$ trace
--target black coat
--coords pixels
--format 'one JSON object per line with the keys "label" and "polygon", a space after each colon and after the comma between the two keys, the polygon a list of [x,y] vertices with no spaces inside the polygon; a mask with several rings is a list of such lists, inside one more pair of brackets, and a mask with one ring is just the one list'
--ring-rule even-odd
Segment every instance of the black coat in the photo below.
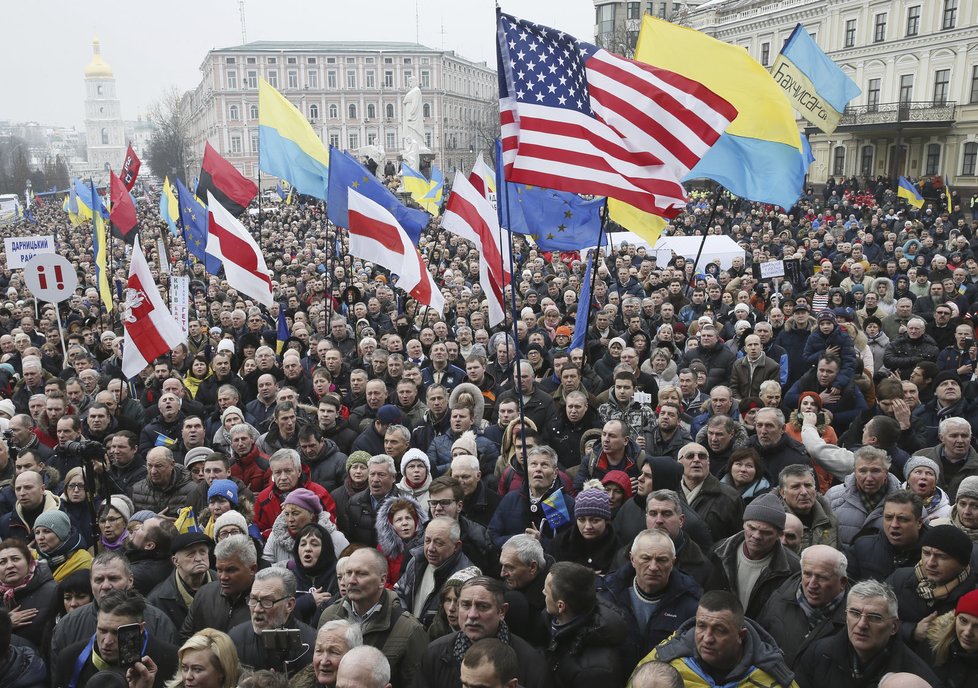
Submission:
{"label": "black coat", "polygon": [[48,619],[53,612],[51,604],[52,599],[57,593],[57,585],[46,563],[39,562],[36,568],[34,576],[28,585],[14,593],[14,600],[9,609],[20,607],[25,610],[35,608],[39,611],[28,625],[16,629],[16,634],[32,643],[35,647],[42,648],[42,639]]}
{"label": "black coat", "polygon": [[[794,574],[800,571],[800,561],[798,555],[777,543],[773,557],[756,582],[745,607],[745,612],[748,617],[756,619],[769,599],[782,584]],[[704,590],[726,590],[737,594],[737,575],[738,569],[737,556],[744,543],[745,535],[741,532],[719,543],[711,554],[710,559],[714,566],[713,574],[704,586]]]}
{"label": "black coat", "polygon": [[[176,577],[177,573],[173,572],[155,586],[146,598],[147,602],[165,613],[173,622],[178,629],[182,627],[188,612],[188,607],[177,588]],[[217,580],[215,571],[210,571],[211,580]]]}
{"label": "black coat", "polygon": [[945,597],[939,600],[924,601],[916,592],[917,581],[914,566],[897,569],[887,580],[895,592],[899,606],[899,615],[901,622],[900,637],[912,647],[914,626],[931,613],[936,612],[941,615],[954,610],[959,599],[967,593],[975,589],[978,576],[974,570]]}
{"label": "black coat", "polygon": [[341,451],[335,442],[325,437],[323,449],[318,456],[313,459],[302,458],[303,463],[309,467],[312,481],[323,486],[330,492],[343,484],[346,476],[346,466],[347,454]]}
{"label": "black coat", "polygon": [[779,475],[782,469],[790,465],[798,464],[811,465],[811,460],[803,445],[786,434],[784,434],[779,442],[772,447],[762,447],[756,435],[750,438],[748,446],[756,450],[762,458],[766,476],[772,485],[777,484]]}
{"label": "black coat", "polygon": [[[442,637],[432,642],[425,651],[422,657],[419,669],[415,676],[414,688],[461,688],[460,665],[453,657],[453,648],[459,631]],[[541,654],[520,637],[511,633],[509,645],[513,648],[517,655],[519,670],[519,685],[523,688],[547,688],[551,685],[549,672]]]}
{"label": "black coat", "polygon": [[545,548],[557,561],[569,561],[583,565],[593,570],[597,573],[606,573],[611,571],[616,554],[621,544],[614,531],[612,524],[608,522],[605,532],[602,536],[592,541],[585,540],[575,524],[559,533]]}
{"label": "black coat", "polygon": [[[238,657],[242,665],[250,667],[256,670],[266,669],[279,671],[282,665],[281,659],[266,651],[260,637],[256,635],[250,619],[231,628],[228,634],[237,650]],[[290,660],[288,665],[289,673],[296,672],[311,664],[317,634],[315,629],[295,619],[290,617],[283,628],[298,629],[300,633],[300,642],[305,645],[296,656],[286,657]]]}
{"label": "black coat", "polygon": [[197,592],[180,631],[180,638],[183,643],[197,632],[205,628],[212,628],[226,633],[235,626],[246,621],[250,621],[251,616],[247,604],[250,588],[235,598],[230,598],[222,594],[219,581],[214,581],[201,587]]}
{"label": "black coat", "polygon": [[597,686],[621,686],[633,665],[623,660],[621,648],[628,634],[626,623],[612,607],[599,602],[595,609],[565,625],[554,633],[545,654],[551,672],[554,688],[593,688]]}
{"label": "black coat", "polygon": [[847,575],[851,582],[857,582],[868,579],[885,580],[899,568],[916,566],[920,559],[921,553],[919,542],[904,550],[898,550],[891,545],[883,532],[877,529],[869,529],[859,534],[846,552],[848,560]]}
{"label": "black coat", "polygon": [[484,481],[479,480],[474,494],[465,497],[463,501],[463,513],[470,520],[487,528],[490,520],[502,498],[497,492],[488,488]]}
{"label": "black coat", "polygon": [[[734,488],[720,482],[713,474],[708,474],[699,491],[690,505],[701,517],[709,528],[714,541],[719,541],[740,531],[743,527],[743,519],[744,503],[738,491]],[[680,498],[685,499],[684,492],[679,492]]]}
{"label": "black coat", "polygon": [[786,664],[791,668],[802,653],[813,643],[846,628],[846,604],[840,604],[830,618],[823,619],[816,627],[810,629],[808,619],[797,600],[796,594],[801,582],[801,573],[795,573],[782,584],[769,599],[756,621],[770,633],[782,650]]}
{"label": "black coat", "polygon": [[[159,669],[153,684],[154,688],[162,688],[176,672],[178,647],[159,641],[151,636],[147,638],[145,654],[151,656]],[[53,659],[51,670],[52,676],[52,687],[57,688],[66,688],[73,676],[76,661],[88,644],[89,638],[71,645],[63,652]],[[99,672],[89,657],[81,669],[77,686],[82,687],[88,685],[97,688],[95,684],[89,683],[90,679]],[[125,669],[121,667],[113,667],[109,670],[124,676]]]}
{"label": "black coat", "polygon": [[[351,497],[344,511],[339,512],[338,525],[351,542],[375,547],[378,541],[375,525],[377,510],[373,506],[369,488]],[[397,495],[398,491],[396,487],[384,499]]]}
{"label": "black coat", "polygon": [[174,569],[169,552],[165,552],[154,550],[130,550],[125,553],[130,562],[132,570],[135,588],[144,596],[149,595],[160,582],[170,576]]}

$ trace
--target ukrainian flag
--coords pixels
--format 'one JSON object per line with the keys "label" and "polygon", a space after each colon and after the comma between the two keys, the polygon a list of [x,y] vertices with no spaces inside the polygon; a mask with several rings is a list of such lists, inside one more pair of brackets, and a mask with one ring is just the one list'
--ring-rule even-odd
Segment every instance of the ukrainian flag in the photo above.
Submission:
{"label": "ukrainian flag", "polygon": [[922,207],[924,203],[924,199],[914,185],[908,180],[902,176],[898,179],[897,193],[897,197],[906,199],[909,204],[918,209]]}
{"label": "ukrainian flag", "polygon": [[284,304],[279,304],[279,309],[276,340],[276,354],[280,355],[284,349],[285,343],[290,336],[290,332],[287,323]]}
{"label": "ukrainian flag", "polygon": [[444,174],[436,165],[432,165],[432,170],[429,190],[423,200],[433,200],[435,204],[434,210],[428,210],[434,215],[438,214],[443,200],[444,184]]}
{"label": "ukrainian flag", "polygon": [[261,170],[287,181],[300,192],[323,200],[327,198],[329,158],[328,150],[305,118],[284,96],[262,79],[259,84],[259,166]]}
{"label": "ukrainian flag", "polygon": [[[107,264],[107,243],[105,222],[100,213],[96,212],[93,216],[93,255],[95,264],[96,282],[100,298],[107,312],[112,312],[113,308],[111,289],[109,283],[109,272]],[[94,189],[94,183],[91,183],[92,195],[97,198]]]}
{"label": "ukrainian flag", "polygon": [[177,218],[179,218],[179,203],[167,176],[165,177],[160,200],[159,211],[161,217],[167,224],[173,236],[179,236],[180,233],[176,225]]}
{"label": "ukrainian flag", "polygon": [[428,196],[432,189],[432,185],[426,177],[420,172],[415,170],[405,163],[402,162],[402,182],[404,190],[411,194],[411,197],[428,212],[433,215],[436,215],[438,211],[438,205],[434,198]]}
{"label": "ukrainian flag", "polygon": [[688,174],[685,180],[705,178],[713,179],[740,197],[790,208],[800,195],[808,165],[792,107],[782,90],[767,71],[742,48],[722,42],[697,31],[646,15],[643,19],[635,59],[679,74],[702,84],[733,105],[739,111],[737,116],[717,142]]}

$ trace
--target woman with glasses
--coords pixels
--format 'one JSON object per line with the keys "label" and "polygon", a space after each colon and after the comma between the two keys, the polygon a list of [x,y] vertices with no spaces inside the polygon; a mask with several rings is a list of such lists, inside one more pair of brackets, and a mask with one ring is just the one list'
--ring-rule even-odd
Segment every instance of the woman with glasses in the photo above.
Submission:
{"label": "woman with glasses", "polygon": [[93,558],[79,534],[73,527],[67,514],[58,510],[51,510],[41,514],[36,518],[33,530],[34,534],[34,548],[37,553],[37,559],[46,563],[55,581],[59,582],[73,572],[91,568]]}
{"label": "woman with glasses", "polygon": [[[88,501],[88,494],[85,479],[85,471],[81,466],[69,470],[64,480],[60,506],[61,510],[67,514],[73,528],[83,540],[86,548],[95,545],[95,536],[93,530],[93,520],[92,509]],[[100,505],[96,504],[96,512]]]}
{"label": "woman with glasses", "polygon": [[103,504],[98,516],[98,524],[100,535],[98,546],[100,551],[111,550],[119,550],[123,549],[130,535],[127,525],[133,512],[133,506],[129,498],[123,495],[113,495],[107,503]]}

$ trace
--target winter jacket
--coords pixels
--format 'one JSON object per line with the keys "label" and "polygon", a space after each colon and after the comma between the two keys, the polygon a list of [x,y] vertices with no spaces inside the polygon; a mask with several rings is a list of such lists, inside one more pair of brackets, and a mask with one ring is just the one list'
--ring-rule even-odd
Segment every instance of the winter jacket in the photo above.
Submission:
{"label": "winter jacket", "polygon": [[552,675],[552,685],[556,688],[593,688],[597,686],[621,686],[631,665],[622,660],[619,648],[629,634],[629,628],[616,610],[599,602],[592,611],[552,630],[552,637],[544,653]]}
{"label": "winter jacket", "polygon": [[647,456],[667,456],[677,460],[680,449],[692,441],[690,433],[680,424],[669,439],[665,439],[662,435],[658,424],[645,430],[642,435],[645,441],[644,450]]}
{"label": "winter jacket", "polygon": [[[263,537],[267,538],[274,524],[275,520],[281,512],[281,506],[286,496],[272,482],[256,496],[254,510],[254,523],[261,531]],[[331,521],[337,523],[336,505],[331,495],[326,489],[309,478],[309,468],[303,464],[301,474],[297,485],[293,489],[303,488],[311,491],[319,498],[324,510],[329,514]]]}
{"label": "winter jacket", "polygon": [[765,474],[771,483],[775,484],[782,469],[788,466],[797,464],[810,465],[811,460],[803,445],[793,439],[786,432],[773,447],[763,447],[756,435],[749,438],[747,446],[756,450],[761,457],[765,470]]}
{"label": "winter jacket", "polygon": [[57,584],[45,562],[38,562],[32,580],[23,588],[15,591],[13,599],[9,606],[10,611],[19,607],[24,610],[36,608],[38,613],[26,626],[22,626],[15,629],[17,635],[32,643],[36,647],[41,648],[44,631],[50,617],[55,611],[51,605],[51,601],[57,590]]}
{"label": "winter jacket", "polygon": [[[288,531],[284,516],[281,512],[276,518],[274,522],[263,549],[262,558],[270,564],[284,567],[292,559],[295,539]],[[337,529],[336,525],[331,520],[328,512],[322,510],[317,517],[317,521],[330,535],[335,556],[339,558],[341,552],[350,544],[345,535]]]}
{"label": "winter jacket", "polygon": [[343,483],[346,475],[346,465],[347,455],[340,451],[336,443],[328,438],[323,439],[324,446],[320,453],[312,459],[302,456],[302,462],[309,467],[312,481],[324,487],[327,491],[331,491]]}
{"label": "winter jacket", "polygon": [[455,573],[473,565],[460,548],[434,571],[434,586],[425,600],[416,600],[417,591],[430,565],[425,555],[423,546],[417,546],[408,553],[409,560],[404,573],[394,586],[394,591],[398,596],[402,608],[416,617],[427,630],[440,608],[440,592],[446,581]]}
{"label": "winter jacket", "polygon": [[541,502],[562,488],[558,478],[555,483],[539,501],[531,504],[529,497],[522,490],[510,492],[504,495],[489,525],[488,531],[496,546],[501,549],[507,540],[514,535],[521,534],[533,523],[540,531],[542,544],[546,547],[547,542],[565,529],[574,526],[573,501],[565,491],[563,496],[570,520],[556,531],[544,516]]}
{"label": "winter jacket", "polygon": [[708,394],[715,386],[726,384],[729,379],[731,369],[736,360],[735,354],[718,342],[713,348],[709,349],[699,346],[686,351],[684,357],[687,364],[699,359],[707,368],[707,382],[700,388]]}
{"label": "winter jacket", "polygon": [[899,374],[902,379],[908,379],[914,367],[921,361],[928,361],[935,362],[939,353],[939,349],[933,338],[926,334],[915,340],[910,338],[906,332],[893,338],[884,353],[884,364],[886,368]]}
{"label": "winter jacket", "polygon": [[167,508],[170,516],[176,515],[181,507],[188,506],[196,488],[196,484],[193,480],[188,469],[180,464],[174,464],[170,480],[165,487],[157,487],[150,482],[148,477],[134,484],[132,499],[135,510],[150,510],[158,513]]}
{"label": "winter jacket", "polygon": [[944,688],[978,688],[978,654],[965,652],[956,638],[952,639],[948,651],[947,657],[942,661],[938,660],[933,648],[955,622],[955,616],[952,612],[941,616],[932,621],[928,630],[928,640],[930,644],[929,662]]}
{"label": "winter jacket", "polygon": [[630,667],[668,637],[688,619],[694,616],[703,591],[700,585],[689,575],[677,567],[673,568],[666,586],[659,596],[659,601],[644,628],[639,626],[634,610],[634,599],[633,588],[635,572],[631,564],[627,563],[617,570],[598,578],[596,584],[598,597],[614,605],[623,615],[628,628],[632,630],[620,648],[625,666]]}
{"label": "winter jacket", "polygon": [[[72,643],[91,638],[96,630],[98,610],[97,602],[93,602],[74,610],[61,618],[54,629],[50,657],[57,657]],[[146,627],[151,636],[164,643],[171,645],[180,645],[180,640],[173,622],[164,612],[152,605],[147,605],[144,614]]]}
{"label": "winter jacket", "polygon": [[[29,543],[34,542],[34,536],[32,528],[28,526],[24,519],[22,506],[19,502],[15,502],[14,509],[0,517],[0,538],[6,539],[12,537],[17,538]],[[44,501],[40,514],[47,511],[59,510],[61,499],[47,490],[43,491]]]}
{"label": "winter jacket", "polygon": [[17,645],[11,644],[8,651],[7,659],[0,667],[0,684],[7,688],[48,688],[48,670],[39,652],[26,645]]}
{"label": "winter jacket", "polygon": [[946,491],[950,500],[955,501],[957,490],[962,480],[967,477],[978,475],[978,453],[973,446],[969,448],[968,454],[959,465],[955,474],[949,480],[946,474],[946,468],[949,463],[945,457],[943,444],[938,445],[917,451],[916,455],[927,457],[937,462],[942,468],[941,472],[938,478],[938,485]]}
{"label": "winter jacket", "polygon": [[[163,688],[169,680],[166,676],[172,676],[176,673],[178,648],[171,644],[161,642],[150,634],[146,638],[145,654],[152,657],[158,668],[153,684],[154,688]],[[52,657],[52,685],[58,688],[67,688],[75,673],[76,662],[91,640],[87,638],[71,645],[57,657]],[[90,654],[79,670],[76,686],[96,688],[101,684],[91,679],[101,671],[93,662]],[[111,666],[105,670],[124,676],[126,667],[122,666]]]}
{"label": "winter jacket", "polygon": [[[736,489],[721,483],[713,474],[708,474],[695,497],[690,505],[700,516],[708,526],[714,541],[720,541],[742,530],[744,505],[739,493]],[[685,492],[679,491],[680,499],[686,500]]]}
{"label": "winter jacket", "polygon": [[145,597],[154,589],[159,582],[171,574],[174,569],[169,551],[156,550],[132,549],[125,552],[130,562],[133,575],[133,587]]}
{"label": "winter jacket", "polygon": [[[946,492],[941,487],[935,487],[935,493],[924,505],[923,520],[926,525],[937,519],[948,519],[951,517],[952,505]],[[901,489],[909,490],[907,483],[905,482],[901,485]]]}
{"label": "winter jacket", "polygon": [[682,624],[674,636],[654,649],[640,661],[639,665],[652,661],[661,661],[669,664],[678,670],[686,688],[692,688],[722,686],[726,688],[776,688],[795,688],[794,675],[785,662],[780,649],[774,639],[759,625],[748,617],[744,619],[745,638],[743,644],[743,653],[740,662],[720,680],[716,680],[700,666],[695,644],[695,618],[690,618]]}
{"label": "winter jacket", "polygon": [[[882,527],[883,498],[871,512],[868,511],[859,492],[856,487],[854,473],[845,478],[844,484],[832,486],[825,495],[838,521],[839,542],[841,546],[846,547],[851,545],[860,531],[865,528]],[[894,475],[887,473],[887,486],[883,490],[884,495],[899,489],[900,483]]]}
{"label": "winter jacket", "polygon": [[586,481],[593,478],[602,479],[606,473],[612,470],[620,470],[628,474],[630,478],[637,478],[646,460],[647,453],[630,437],[624,450],[624,455],[618,464],[612,465],[602,449],[600,442],[595,444],[591,452],[583,456],[577,473],[574,478],[574,489],[575,493],[580,491]]}
{"label": "winter jacket", "polygon": [[603,535],[593,540],[585,540],[576,525],[563,530],[549,544],[547,551],[558,561],[570,561],[587,567],[598,573],[605,573],[614,569],[613,561],[622,544],[615,533],[610,520]]}
{"label": "winter jacket", "polygon": [[925,403],[913,410],[913,416],[921,421],[924,426],[924,446],[932,446],[939,443],[938,429],[941,422],[945,419],[951,417],[957,417],[962,418],[971,424],[973,437],[978,436],[978,403],[975,399],[967,397],[967,391],[963,397],[950,406],[938,409],[939,401],[935,398]]}
{"label": "winter jacket", "polygon": [[[262,669],[278,669],[280,666],[278,657],[266,651],[260,635],[256,634],[250,619],[231,628],[228,634],[236,649],[238,658],[242,665],[252,667],[257,670]],[[292,615],[281,628],[299,630],[300,642],[305,646],[304,652],[297,657],[291,658],[289,664],[289,672],[299,671],[312,663],[317,633],[315,629],[298,620]]]}
{"label": "winter jacket", "polygon": [[895,570],[887,580],[896,595],[898,603],[898,614],[901,622],[899,635],[910,647],[914,647],[913,633],[917,623],[930,614],[936,612],[940,615],[955,610],[958,600],[967,593],[975,589],[978,576],[974,569],[943,598],[928,600],[922,599],[916,590],[918,582],[914,565]]}
{"label": "winter jacket", "polygon": [[196,593],[180,631],[180,645],[203,628],[212,628],[226,633],[239,623],[250,622],[250,611],[247,604],[250,588],[232,599],[222,593],[219,581],[215,580],[202,586]]}
{"label": "winter jacket", "polygon": [[[843,388],[839,401],[828,404],[824,404],[824,408],[832,413],[832,427],[838,432],[843,432],[856,417],[868,408],[865,398],[859,388],[851,382],[847,387]],[[817,378],[816,374],[813,370],[808,372],[795,382],[785,394],[783,404],[784,409],[797,409],[800,396],[803,392],[810,391],[820,393],[823,389]],[[833,387],[838,385],[838,379],[832,384]]]}
{"label": "winter jacket", "polygon": [[826,349],[830,347],[838,347],[841,366],[833,386],[843,390],[853,381],[855,374],[857,355],[852,341],[847,332],[836,326],[830,334],[824,335],[817,326],[806,341],[803,353],[804,364],[808,368],[816,367],[819,359],[824,355]]}
{"label": "winter jacket", "polygon": [[[901,431],[895,447],[891,448],[889,452],[895,465],[899,465],[902,473],[902,466],[909,457],[910,453],[916,454],[922,448],[928,446],[925,441],[926,427],[919,417],[911,415],[909,428]],[[865,426],[871,419],[884,413],[877,403],[873,407],[856,417],[845,432],[840,434],[839,441],[842,446],[853,446],[862,444],[862,434]],[[901,460],[900,453],[906,457]]]}
{"label": "winter jacket", "polygon": [[[454,659],[453,652],[458,633],[463,631],[459,631],[433,641],[424,652],[414,684],[414,688],[462,688],[460,676],[460,663]],[[540,653],[519,636],[510,631],[509,644],[516,653],[519,668],[518,677],[518,685],[522,688],[547,688],[551,687],[550,673]]]}
{"label": "winter jacket", "polygon": [[810,628],[809,620],[797,599],[797,593],[801,585],[801,573],[794,573],[771,596],[756,620],[777,642],[784,654],[785,661],[788,666],[793,666],[804,650],[817,640],[829,636],[846,627],[846,605],[843,603],[837,606],[830,617],[823,617],[814,628]]}
{"label": "winter jacket", "polygon": [[[545,428],[556,418],[557,412],[556,406],[551,396],[536,386],[533,391],[523,402],[523,413],[525,417],[533,421],[536,428],[541,429]],[[497,399],[497,408],[504,400],[516,400],[516,392],[511,389],[501,393]]]}
{"label": "winter jacket", "polygon": [[655,426],[655,410],[651,405],[645,404],[633,399],[625,406],[616,398],[612,390],[608,397],[608,401],[598,406],[598,412],[602,425],[611,420],[619,420],[625,424],[628,437],[635,438]]}
{"label": "winter jacket", "polygon": [[[775,547],[771,560],[756,582],[745,605],[745,614],[751,618],[757,618],[764,606],[777,589],[793,574],[800,571],[800,561],[798,555],[782,546],[779,541]],[[714,567],[712,575],[704,586],[704,590],[726,590],[737,594],[738,568],[738,552],[744,547],[745,535],[743,531],[717,544],[710,556],[710,560]]]}
{"label": "winter jacket", "polygon": [[876,688],[883,676],[889,673],[905,672],[920,676],[932,686],[942,685],[927,664],[919,657],[898,637],[894,637],[885,649],[857,674],[854,665],[854,652],[851,647],[846,628],[833,635],[816,641],[805,650],[795,664],[796,675],[799,688],[813,688],[827,686],[834,688]]}
{"label": "winter jacket", "polygon": [[[177,628],[182,627],[188,612],[188,607],[178,587],[176,577],[180,574],[174,570],[171,574],[157,584],[146,597],[146,601],[163,612],[167,617],[171,619]],[[205,580],[205,584],[217,579],[215,571],[209,571],[209,577]]]}
{"label": "winter jacket", "polygon": [[404,499],[413,504],[418,515],[414,537],[405,542],[394,529],[390,519],[390,509],[396,499],[388,499],[381,503],[376,516],[375,525],[378,542],[377,547],[387,559],[388,567],[386,587],[392,589],[403,573],[410,559],[410,551],[423,543],[423,526],[427,519],[427,512],[413,496],[409,496],[402,493],[397,499]]}
{"label": "winter jacket", "polygon": [[138,456],[144,460],[150,449],[156,446],[159,436],[167,437],[176,443],[180,442],[182,424],[185,417],[184,412],[179,412],[172,422],[165,421],[161,415],[157,415],[142,428],[138,450]]}
{"label": "winter jacket", "polygon": [[230,469],[231,477],[236,478],[246,485],[257,495],[271,483],[270,468],[268,461],[269,455],[262,452],[256,442],[249,453],[243,456],[233,455],[233,462]]}
{"label": "winter jacket", "polygon": [[920,561],[921,551],[919,541],[902,550],[897,550],[889,541],[882,529],[866,529],[858,534],[851,546],[845,550],[848,561],[847,573],[849,580],[853,583],[868,579],[885,580],[898,568],[915,566]]}
{"label": "winter jacket", "polygon": [[[452,457],[452,445],[460,437],[450,430],[446,433],[436,436],[425,450],[430,461],[432,477],[438,477],[447,473],[451,467]],[[480,468],[483,474],[491,474],[499,456],[499,449],[492,441],[476,432],[475,440]]]}
{"label": "winter jacket", "polygon": [[788,377],[784,385],[789,387],[812,367],[804,359],[804,351],[813,326],[816,322],[810,317],[810,326],[806,328],[799,328],[793,320],[787,321],[784,328],[777,336],[775,343],[785,350],[788,356]]}
{"label": "winter jacket", "polygon": [[471,520],[486,528],[501,499],[501,495],[487,487],[485,481],[479,481],[474,493],[465,497],[463,501],[463,513]]}
{"label": "winter jacket", "polygon": [[755,366],[751,366],[746,356],[738,359],[732,366],[730,372],[729,385],[733,392],[734,396],[738,398],[755,397],[759,395],[761,383],[768,380],[774,380],[780,383],[781,369],[779,362],[764,355]]}

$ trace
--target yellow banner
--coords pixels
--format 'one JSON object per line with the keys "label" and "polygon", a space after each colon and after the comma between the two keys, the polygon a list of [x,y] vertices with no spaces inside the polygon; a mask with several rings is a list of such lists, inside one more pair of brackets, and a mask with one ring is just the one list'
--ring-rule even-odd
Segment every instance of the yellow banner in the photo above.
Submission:
{"label": "yellow banner", "polygon": [[806,75],[786,57],[782,54],[778,56],[772,67],[772,76],[774,80],[783,90],[796,109],[805,119],[824,133],[829,134],[833,133],[839,124],[842,114],[836,110],[816,92],[815,87]]}

